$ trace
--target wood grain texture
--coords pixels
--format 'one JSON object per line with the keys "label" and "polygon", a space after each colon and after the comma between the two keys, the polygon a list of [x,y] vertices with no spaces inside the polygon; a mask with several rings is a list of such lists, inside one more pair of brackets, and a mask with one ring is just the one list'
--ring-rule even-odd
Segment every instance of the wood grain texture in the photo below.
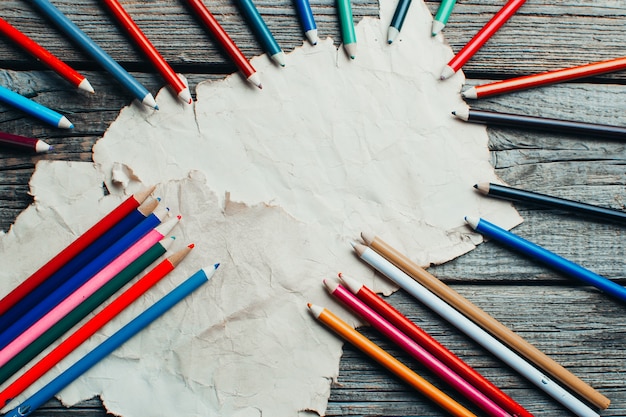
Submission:
{"label": "wood grain texture", "polygon": [[[613,405],[602,416],[626,416],[625,362],[626,352],[626,326],[622,317],[626,306],[520,256],[490,241],[457,259],[429,270],[610,398]],[[30,201],[28,182],[38,160],[91,161],[91,148],[130,101],[129,95],[42,18],[25,0],[2,0],[0,15],[86,74],[98,94],[81,94],[6,41],[0,38],[0,83],[64,113],[77,125],[73,132],[53,129],[0,104],[0,130],[40,138],[55,146],[55,153],[35,156],[3,149],[0,153],[0,230],[6,231]],[[469,85],[624,56],[626,5],[625,0],[529,0],[463,68]],[[615,208],[626,210],[626,142],[505,128],[488,128],[492,162],[499,176],[510,185]],[[559,211],[516,205],[525,220],[515,232],[626,286],[626,233],[623,227],[569,216]],[[626,126],[626,71],[605,76],[467,102],[476,108]],[[170,63],[187,77],[193,90],[200,81],[222,78],[235,70],[195,19],[189,14],[183,0],[121,0],[129,12]],[[441,416],[440,410],[351,347],[345,346],[337,382],[333,382],[327,416]],[[566,410],[400,290],[387,300],[538,416],[569,416]],[[136,76],[154,94],[164,85],[96,0],[54,0],[55,4]],[[443,36],[456,52],[505,4],[503,0],[458,0]],[[290,0],[255,1],[284,50],[289,52],[304,41]],[[213,13],[249,58],[262,52],[230,1],[206,1]],[[54,400],[33,415],[91,417],[107,415],[97,397],[68,410]],[[341,39],[333,0],[311,0],[321,36]],[[376,0],[353,0],[355,19],[379,15]],[[433,381],[420,367],[367,327],[362,331]],[[434,14],[440,2],[426,1],[428,7]],[[391,244],[394,237],[375,230]]]}

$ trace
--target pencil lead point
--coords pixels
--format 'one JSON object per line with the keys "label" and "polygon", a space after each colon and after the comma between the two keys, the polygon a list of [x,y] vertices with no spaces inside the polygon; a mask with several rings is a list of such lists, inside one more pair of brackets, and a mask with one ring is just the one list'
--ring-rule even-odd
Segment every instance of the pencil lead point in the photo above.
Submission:
{"label": "pencil lead point", "polygon": [[478,184],[474,184],[473,187],[476,189],[478,189]]}
{"label": "pencil lead point", "polygon": [[220,265],[220,263],[215,263],[217,264],[214,264],[215,269],[217,269]]}
{"label": "pencil lead point", "polygon": [[194,245],[196,244],[192,243],[187,246],[189,249],[192,249],[196,246]]}

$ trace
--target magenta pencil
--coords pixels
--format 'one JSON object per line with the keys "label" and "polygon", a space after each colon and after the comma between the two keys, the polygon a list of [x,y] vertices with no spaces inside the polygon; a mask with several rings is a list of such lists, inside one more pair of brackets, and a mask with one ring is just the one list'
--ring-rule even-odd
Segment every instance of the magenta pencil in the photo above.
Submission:
{"label": "magenta pencil", "polygon": [[1,132],[0,133],[0,145],[22,150],[28,150],[33,151],[39,153],[46,152],[52,149],[52,146],[41,140],[33,138]]}
{"label": "magenta pencil", "polygon": [[431,354],[373,310],[340,284],[324,280],[325,285],[329,292],[375,328],[391,340],[464,396],[483,410],[488,416],[497,417],[511,417],[511,415],[500,407],[484,394],[466,381]]}
{"label": "magenta pencil", "polygon": [[168,233],[173,229],[180,219],[180,216],[170,220],[153,229],[111,262],[104,268],[37,321],[0,351],[0,367],[4,365],[40,336],[57,323],[135,260],[163,238]]}

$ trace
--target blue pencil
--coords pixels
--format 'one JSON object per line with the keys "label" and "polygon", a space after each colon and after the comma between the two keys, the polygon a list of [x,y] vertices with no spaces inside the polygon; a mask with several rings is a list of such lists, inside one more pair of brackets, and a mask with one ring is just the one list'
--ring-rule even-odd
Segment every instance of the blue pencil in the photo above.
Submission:
{"label": "blue pencil", "polygon": [[162,214],[153,213],[144,220],[98,256],[51,293],[50,293],[39,303],[33,308],[28,311],[21,317],[0,334],[0,349],[4,348],[18,336],[46,314],[62,301],[70,295],[92,277],[161,222]]}
{"label": "blue pencil", "polygon": [[95,60],[119,82],[127,89],[144,105],[157,109],[158,107],[153,97],[145,87],[141,84],[125,70],[69,19],[51,3],[47,0],[31,0],[31,2],[61,30]]}
{"label": "blue pencil", "polygon": [[319,41],[318,36],[317,26],[314,17],[310,4],[309,0],[294,0],[295,7],[302,26],[306,36],[308,40],[312,45],[316,45]]}
{"label": "blue pencil", "polygon": [[69,129],[73,128],[74,126],[66,117],[34,101],[27,98],[4,87],[0,86],[0,101],[17,108],[24,112],[49,124],[55,127]]}
{"label": "blue pencil", "polygon": [[412,0],[399,0],[395,11],[388,29],[388,42],[389,44],[393,43],[399,34],[403,25],[405,19],[410,5]]}
{"label": "blue pencil", "polygon": [[185,281],[107,339],[38,391],[3,417],[21,417],[28,416],[76,379],[108,355],[158,318],[195,290],[208,281],[215,271],[219,264],[199,270]]}
{"label": "blue pencil", "polygon": [[234,0],[250,27],[264,51],[278,64],[283,67],[285,66],[285,58],[284,53],[278,44],[262,17],[253,3],[252,0]]}
{"label": "blue pencil", "polygon": [[80,255],[75,257],[11,307],[4,314],[0,315],[0,332],[4,332],[9,326],[15,322],[44,299],[56,289],[79,271],[136,226],[152,214],[154,207],[151,203],[144,208],[141,206],[134,210],[90,245],[81,252]]}
{"label": "blue pencil", "polygon": [[581,266],[518,236],[502,228],[483,219],[478,219],[466,217],[466,222],[476,231],[492,239],[508,246],[551,267],[557,271],[580,280],[589,285],[591,285],[622,301],[626,301],[626,288]]}

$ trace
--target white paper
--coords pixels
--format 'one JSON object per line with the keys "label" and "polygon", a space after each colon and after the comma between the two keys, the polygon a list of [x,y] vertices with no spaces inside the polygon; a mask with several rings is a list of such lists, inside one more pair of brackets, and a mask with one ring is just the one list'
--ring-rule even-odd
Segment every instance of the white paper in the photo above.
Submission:
{"label": "white paper", "polygon": [[[453,52],[437,38],[430,38],[431,17],[423,2],[413,2],[399,40],[388,46],[385,34],[396,2],[381,1],[381,20],[365,18],[357,27],[358,48],[356,60],[351,60],[327,38],[314,47],[306,44],[287,55],[287,66],[279,69],[264,56],[252,60],[265,86],[260,92],[236,74],[222,81],[201,83],[194,106],[181,105],[166,88],[156,97],[161,110],[154,112],[137,105],[126,107],[94,148],[94,163],[40,162],[30,185],[36,200],[0,240],[6,270],[0,272],[0,292],[6,293],[128,195],[147,185],[158,184],[156,195],[183,219],[174,232],[177,250],[192,241],[197,247],[171,275],[54,370],[58,373],[200,268],[219,261],[221,266],[209,283],[62,392],[60,396],[67,405],[100,394],[109,412],[129,417],[152,415],[291,416],[325,412],[331,382],[337,375],[342,342],[308,315],[306,302],[327,306],[354,324],[359,322],[334,302],[323,288],[322,279],[333,279],[340,270],[387,294],[395,288],[355,257],[350,245],[362,231],[376,233],[423,265],[445,262],[470,250],[481,240],[464,225],[464,215],[483,216],[509,228],[521,220],[509,204],[479,196],[472,187],[476,182],[499,181],[491,167],[485,128],[457,121],[449,113],[465,105],[458,95],[463,81],[462,73],[442,82],[437,79]],[[22,400],[52,378],[52,372],[18,399]],[[113,195],[102,196],[103,180]]]}

